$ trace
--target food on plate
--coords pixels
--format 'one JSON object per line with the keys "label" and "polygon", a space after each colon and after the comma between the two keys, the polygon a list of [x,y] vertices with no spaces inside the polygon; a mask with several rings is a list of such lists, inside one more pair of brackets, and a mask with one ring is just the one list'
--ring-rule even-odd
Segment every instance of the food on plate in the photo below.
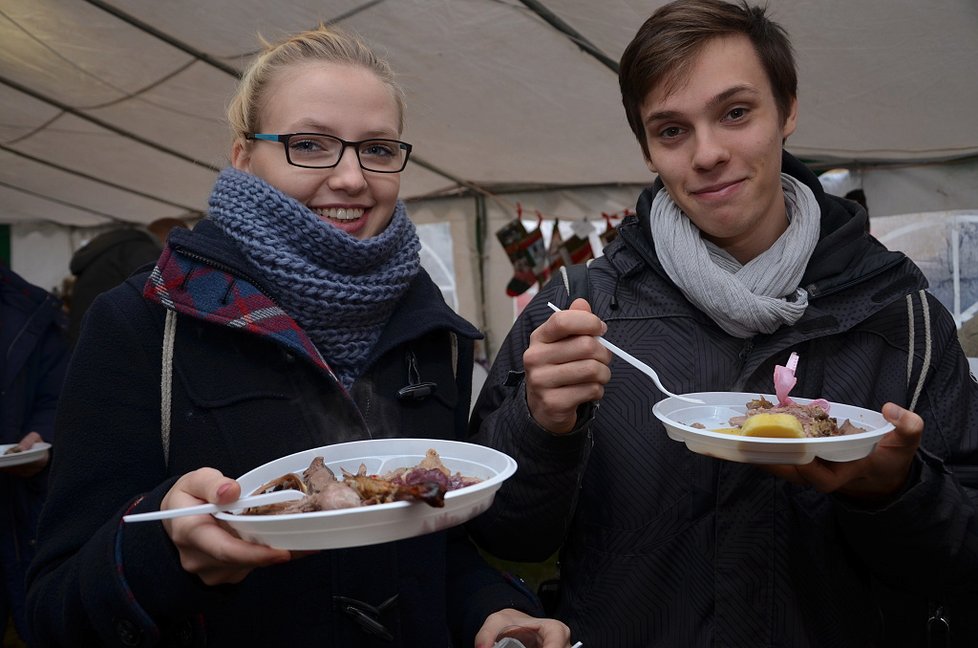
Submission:
{"label": "food on plate", "polygon": [[[747,412],[744,416],[730,418],[730,424],[739,426],[747,436],[760,436],[812,438],[852,434],[866,431],[845,419],[840,425],[836,418],[829,416],[828,407],[826,401],[816,401],[806,405],[799,404],[792,401],[786,405],[775,405],[762,397],[747,403]],[[764,422],[775,416],[779,420],[765,433]],[[754,429],[754,426],[761,426],[761,430],[749,434],[747,429]],[[752,423],[757,417],[762,417],[761,423]],[[786,433],[790,427],[793,433]]]}
{"label": "food on plate", "polygon": [[15,444],[9,448],[4,452],[4,455],[16,454],[21,452],[24,450],[20,446]]}
{"label": "food on plate", "polygon": [[[840,425],[836,418],[829,416],[830,403],[822,398],[803,405],[794,401],[787,395],[796,383],[795,372],[798,361],[797,353],[792,353],[786,366],[775,366],[774,380],[778,401],[776,405],[761,396],[746,403],[746,414],[732,417],[727,421],[731,427],[715,428],[711,431],[746,436],[784,438],[813,438],[853,434],[866,431],[845,419]],[[707,429],[702,423],[693,423],[692,428]]]}
{"label": "food on plate", "polygon": [[382,475],[367,474],[366,467],[362,462],[356,474],[341,467],[342,480],[327,466],[322,456],[317,456],[301,474],[289,473],[263,484],[251,494],[259,494],[288,489],[300,490],[306,496],[299,500],[244,509],[241,514],[250,515],[286,514],[333,510],[405,500],[420,500],[434,507],[443,507],[445,492],[479,483],[480,479],[451,472],[443,463],[435,449],[428,449],[425,457],[417,465],[394,469]]}
{"label": "food on plate", "polygon": [[746,404],[746,414],[732,417],[728,420],[730,427],[708,428],[698,421],[690,425],[694,428],[735,435],[758,437],[789,438],[812,438],[845,435],[867,431],[855,425],[845,418],[840,425],[836,418],[829,416],[827,406],[823,405],[824,401],[817,401],[804,405],[792,401],[789,405],[775,405],[760,395]]}
{"label": "food on plate", "polygon": [[783,438],[803,438],[805,434],[801,421],[791,414],[783,413],[758,413],[745,419],[740,427],[741,433],[745,436],[778,437]]}
{"label": "food on plate", "polygon": [[731,427],[709,428],[699,422],[692,423],[690,427],[734,435],[757,437],[790,438],[812,438],[845,435],[867,431],[855,425],[846,419],[839,423],[835,417],[831,417],[822,401],[817,401],[804,405],[792,401],[790,405],[775,405],[760,395],[746,404],[746,414],[731,417],[728,422]]}

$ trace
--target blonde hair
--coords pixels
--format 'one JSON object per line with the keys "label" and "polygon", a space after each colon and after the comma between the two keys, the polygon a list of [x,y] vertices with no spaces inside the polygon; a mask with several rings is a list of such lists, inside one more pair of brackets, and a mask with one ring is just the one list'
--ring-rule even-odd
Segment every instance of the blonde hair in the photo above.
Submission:
{"label": "blonde hair", "polygon": [[267,88],[279,72],[292,66],[312,62],[359,66],[371,71],[390,88],[398,113],[398,134],[403,131],[404,95],[389,64],[377,55],[359,37],[332,26],[320,24],[317,28],[296,34],[276,43],[270,43],[262,38],[264,49],[244,72],[227,110],[227,118],[235,140],[244,138],[245,133],[256,132],[260,129],[259,118],[267,98]]}

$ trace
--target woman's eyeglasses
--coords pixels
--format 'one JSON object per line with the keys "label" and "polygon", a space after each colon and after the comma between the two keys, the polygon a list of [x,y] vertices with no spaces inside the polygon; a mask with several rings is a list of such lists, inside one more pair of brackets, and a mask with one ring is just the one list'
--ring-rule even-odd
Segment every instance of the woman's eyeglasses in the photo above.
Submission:
{"label": "woman's eyeglasses", "polygon": [[338,165],[347,147],[355,149],[360,167],[364,170],[379,173],[399,173],[405,168],[413,145],[398,140],[386,139],[372,139],[357,141],[349,141],[329,135],[313,133],[270,134],[260,133],[245,133],[245,139],[278,142],[283,144],[288,164],[304,168],[331,168]]}

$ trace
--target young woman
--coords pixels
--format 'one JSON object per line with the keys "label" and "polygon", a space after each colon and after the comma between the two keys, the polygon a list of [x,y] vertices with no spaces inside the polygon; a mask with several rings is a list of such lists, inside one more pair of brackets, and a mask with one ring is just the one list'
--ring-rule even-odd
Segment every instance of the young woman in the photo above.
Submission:
{"label": "young woman", "polygon": [[[398,436],[460,438],[468,415],[474,328],[451,311],[419,262],[419,239],[398,197],[400,175],[412,148],[401,140],[404,100],[388,66],[355,37],[322,27],[267,47],[245,74],[228,113],[234,136],[230,168],[219,174],[207,218],[192,231],[175,231],[152,273],[137,276],[95,302],[79,341],[59,414],[49,504],[42,519],[39,552],[30,577],[29,611],[39,645],[131,645],[286,646],[312,641],[322,646],[489,646],[506,625],[534,626],[547,648],[567,646],[570,633],[562,623],[530,617],[538,609],[532,595],[488,567],[460,531],[437,533],[403,541],[301,556],[241,540],[208,515],[137,525],[120,523],[126,513],[237,499],[240,490],[232,478],[268,461],[304,449],[357,439]],[[399,400],[397,394],[411,376],[438,384],[428,398]]]}

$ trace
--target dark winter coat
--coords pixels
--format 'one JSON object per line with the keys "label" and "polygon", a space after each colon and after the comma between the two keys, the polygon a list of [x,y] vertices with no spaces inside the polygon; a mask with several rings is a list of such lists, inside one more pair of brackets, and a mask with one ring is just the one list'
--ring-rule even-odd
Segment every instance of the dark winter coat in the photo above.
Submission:
{"label": "dark winter coat", "polygon": [[159,241],[149,230],[127,228],[108,231],[98,235],[74,253],[68,266],[75,279],[72,289],[68,334],[73,343],[77,340],[84,315],[96,297],[126,280],[131,274],[142,266],[156,261],[163,249]]}
{"label": "dark winter coat", "polygon": [[[663,397],[646,377],[618,359],[611,364],[612,377],[598,406],[581,408],[580,431],[565,437],[552,436],[533,422],[526,405],[521,356],[531,332],[551,315],[547,301],[566,308],[570,301],[561,280],[550,283],[526,308],[498,354],[472,417],[474,439],[517,457],[519,472],[501,488],[490,511],[470,524],[474,537],[491,552],[513,560],[541,560],[560,548],[562,595],[557,614],[586,646],[616,647],[737,646],[822,647],[919,645],[928,610],[915,609],[913,618],[894,618],[888,611],[895,601],[909,606],[912,596],[939,598],[978,590],[978,519],[975,501],[978,483],[978,392],[958,343],[950,314],[926,290],[923,275],[903,254],[889,251],[863,232],[865,213],[852,203],[824,194],[815,175],[786,154],[783,169],[813,189],[823,214],[820,239],[802,280],[811,300],[798,324],[747,340],[733,338],[685,299],[660,266],[648,226],[649,210],[656,187],[642,194],[637,211],[590,269],[591,309],[608,324],[607,339],[654,366],[673,392],[730,391],[773,394],[773,370],[795,351],[801,356],[793,396],[826,399],[879,410],[888,400],[913,409],[926,421],[923,442],[905,491],[886,505],[865,506],[775,478],[758,467],[696,455],[668,437],[650,408]],[[903,622],[917,633],[911,638],[895,628]],[[958,607],[961,620],[974,610]]]}
{"label": "dark winter coat", "polygon": [[[38,432],[46,443],[53,440],[56,408],[69,357],[67,341],[64,335],[65,319],[58,300],[42,288],[32,285],[0,263],[0,444],[17,444],[30,432]],[[47,469],[29,478],[0,473],[0,567],[5,585],[0,591],[0,627],[4,626],[12,607],[15,618],[21,626],[25,593],[24,578],[34,551],[36,527],[46,491]]]}
{"label": "dark winter coat", "polygon": [[[124,513],[155,510],[177,476],[206,465],[234,477],[273,459],[305,449],[357,439],[402,436],[459,439],[467,420],[475,329],[447,308],[437,287],[423,271],[411,285],[377,343],[365,371],[346,395],[300,328],[267,298],[255,272],[211,221],[203,221],[193,231],[175,230],[150,280],[142,274],[95,301],[75,353],[57,426],[58,457],[52,468],[51,495],[42,520],[42,540],[30,580],[29,606],[40,645],[175,646],[449,646],[451,630],[467,647],[489,612],[511,606],[533,611],[533,601],[485,565],[464,535],[442,532],[394,543],[322,552],[281,565],[254,570],[241,584],[209,587],[180,568],[177,553],[159,523],[121,524]],[[165,466],[160,434],[160,388],[164,309],[158,298],[178,311],[174,353],[172,419],[169,465]],[[397,594],[397,604],[377,619],[395,636],[389,643],[363,630],[355,615],[333,597],[343,596],[363,602],[360,615]],[[435,394],[423,400],[398,400],[395,393],[409,382],[408,361],[416,361],[419,380],[437,383]]]}

